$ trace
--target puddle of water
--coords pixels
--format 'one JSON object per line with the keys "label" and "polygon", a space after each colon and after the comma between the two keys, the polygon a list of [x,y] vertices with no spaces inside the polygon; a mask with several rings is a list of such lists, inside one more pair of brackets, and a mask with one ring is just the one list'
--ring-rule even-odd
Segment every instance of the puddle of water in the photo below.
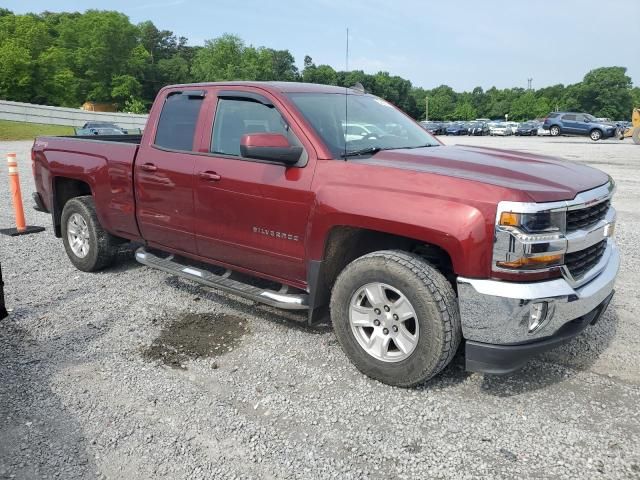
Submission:
{"label": "puddle of water", "polygon": [[204,357],[215,357],[225,354],[240,344],[242,337],[250,331],[246,321],[236,316],[220,314],[202,314],[188,313],[176,318],[171,324],[162,329],[159,335],[148,348],[143,351],[143,357],[149,360],[158,360],[173,368],[186,369],[185,363],[189,360]]}

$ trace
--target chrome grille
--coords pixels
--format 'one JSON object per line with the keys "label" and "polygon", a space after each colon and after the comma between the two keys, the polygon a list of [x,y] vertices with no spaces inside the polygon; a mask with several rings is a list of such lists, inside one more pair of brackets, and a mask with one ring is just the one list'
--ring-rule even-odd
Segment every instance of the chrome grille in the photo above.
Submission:
{"label": "chrome grille", "polygon": [[587,228],[595,224],[604,218],[610,206],[610,199],[589,207],[573,210],[567,210],[566,227],[567,232],[571,232],[577,230]]}
{"label": "chrome grille", "polygon": [[607,241],[606,239],[583,250],[566,254],[565,257],[565,264],[573,278],[577,279],[581,277],[598,263],[602,257],[607,247]]}

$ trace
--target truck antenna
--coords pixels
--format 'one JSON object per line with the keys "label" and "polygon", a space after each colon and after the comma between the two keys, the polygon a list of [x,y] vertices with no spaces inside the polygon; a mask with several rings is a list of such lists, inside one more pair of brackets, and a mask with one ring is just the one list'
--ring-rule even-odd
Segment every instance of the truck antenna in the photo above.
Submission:
{"label": "truck antenna", "polygon": [[345,76],[344,80],[345,90],[345,124],[343,128],[344,142],[344,153],[343,157],[346,162],[347,158],[347,136],[346,134],[348,122],[348,97],[349,89],[347,83],[347,76],[349,69],[349,29],[347,26],[346,33],[346,44],[345,67]]}

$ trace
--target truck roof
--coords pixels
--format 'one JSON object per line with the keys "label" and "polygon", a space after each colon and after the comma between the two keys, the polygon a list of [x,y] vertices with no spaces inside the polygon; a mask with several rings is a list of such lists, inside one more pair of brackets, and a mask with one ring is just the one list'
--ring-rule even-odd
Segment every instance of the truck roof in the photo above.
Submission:
{"label": "truck roof", "polygon": [[[164,88],[179,88],[200,87],[223,86],[240,86],[260,88],[277,93],[345,93],[345,87],[320,84],[297,82],[273,81],[230,81],[226,82],[209,82],[169,85]],[[362,94],[362,92],[353,89],[349,89],[349,93],[358,94]]]}

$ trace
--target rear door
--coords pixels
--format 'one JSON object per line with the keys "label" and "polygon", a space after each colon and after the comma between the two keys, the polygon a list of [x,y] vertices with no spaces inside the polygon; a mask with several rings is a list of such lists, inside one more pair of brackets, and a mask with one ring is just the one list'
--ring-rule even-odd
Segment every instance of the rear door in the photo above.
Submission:
{"label": "rear door", "polygon": [[[235,87],[235,90],[217,89],[217,102],[211,113],[212,123],[206,143],[207,156],[197,156],[195,168],[196,241],[199,255],[230,266],[236,266],[276,279],[283,279],[302,284],[307,280],[304,249],[308,220],[313,199],[310,189],[315,163],[315,151],[286,109],[276,98],[261,90]],[[283,133],[291,143],[304,147],[303,157],[297,166],[289,167],[282,164],[244,158],[240,154],[241,135],[259,132]]]}
{"label": "rear door", "polygon": [[143,238],[150,242],[188,253],[196,253],[196,247],[194,227],[193,176],[195,162],[194,147],[205,94],[203,90],[188,90],[167,92],[158,121],[150,143],[141,145],[134,168],[136,191],[137,218]]}
{"label": "rear door", "polygon": [[580,133],[577,125],[577,114],[565,114],[562,118],[562,129],[563,133],[572,133],[570,134]]}

